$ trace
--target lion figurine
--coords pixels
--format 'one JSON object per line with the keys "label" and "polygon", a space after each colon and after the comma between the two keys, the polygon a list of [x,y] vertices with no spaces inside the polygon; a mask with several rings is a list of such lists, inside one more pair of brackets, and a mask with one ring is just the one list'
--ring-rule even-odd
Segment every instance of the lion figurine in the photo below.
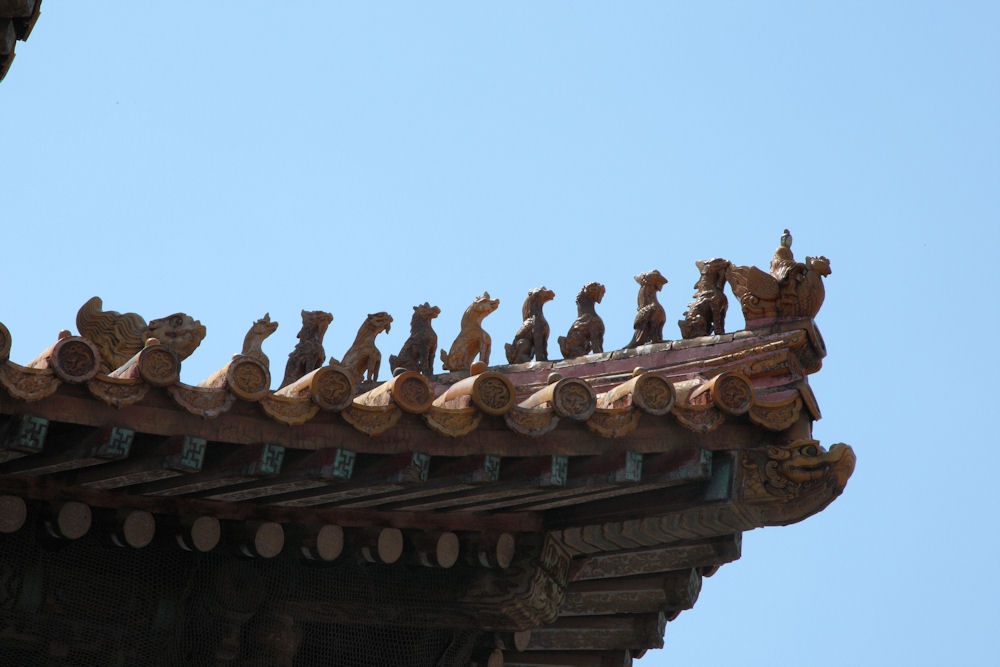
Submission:
{"label": "lion figurine", "polygon": [[419,372],[429,376],[433,374],[433,368],[434,356],[437,349],[437,334],[432,330],[431,320],[437,317],[440,313],[440,308],[430,305],[428,301],[423,304],[413,307],[414,313],[411,320],[410,335],[402,347],[398,355],[390,355],[389,362],[391,371],[395,373],[397,368]]}
{"label": "lion figurine", "polygon": [[463,314],[461,321],[461,331],[452,344],[448,354],[441,350],[442,367],[446,370],[457,371],[468,371],[477,354],[483,362],[488,365],[491,349],[491,338],[482,328],[482,320],[497,309],[499,304],[499,299],[491,299],[487,291],[481,296],[476,298]]}
{"label": "lion figurine", "polygon": [[530,290],[522,306],[522,313],[523,323],[516,333],[513,342],[504,346],[508,363],[522,363],[530,361],[533,357],[539,361],[547,361],[547,343],[550,329],[542,311],[543,305],[554,298],[554,292],[543,286]]}

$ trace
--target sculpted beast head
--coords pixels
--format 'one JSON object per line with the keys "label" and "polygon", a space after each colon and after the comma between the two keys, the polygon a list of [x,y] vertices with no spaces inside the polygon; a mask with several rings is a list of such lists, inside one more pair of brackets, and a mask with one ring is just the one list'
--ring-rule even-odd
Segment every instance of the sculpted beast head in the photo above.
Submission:
{"label": "sculpted beast head", "polygon": [[824,256],[817,257],[806,257],[806,267],[824,277],[831,274],[830,261]]}
{"label": "sculpted beast head", "polygon": [[600,303],[605,295],[606,289],[604,285],[596,282],[592,282],[583,286],[577,296],[576,301],[578,304],[583,299],[588,299],[594,303]]}
{"label": "sculpted beast head", "polygon": [[743,452],[744,483],[743,502],[754,504],[758,509],[761,525],[783,525],[798,521],[821,510],[841,494],[854,470],[856,457],[851,447],[842,443],[834,444],[827,452],[814,439],[796,441],[780,447],[774,446]]}
{"label": "sculpted beast head", "polygon": [[[731,267],[731,263],[727,260],[719,258],[714,258],[707,260],[696,260],[695,264],[698,269],[701,276],[708,277],[721,289],[725,279],[725,273]],[[700,285],[696,283],[695,286],[697,289]]]}
{"label": "sculpted beast head", "polygon": [[643,287],[650,286],[659,291],[668,281],[657,269],[635,275],[633,279]]}
{"label": "sculpted beast head", "polygon": [[419,305],[413,307],[414,313],[412,320],[415,323],[421,320],[428,320],[436,318],[441,312],[439,307],[430,305],[428,301],[423,304]]}
{"label": "sculpted beast head", "polygon": [[364,324],[362,325],[362,329],[370,331],[374,331],[374,336],[381,332],[389,332],[393,318],[385,311],[372,314],[368,314]]}
{"label": "sculpted beast head", "polygon": [[473,318],[479,322],[498,308],[499,304],[499,299],[491,299],[487,291],[482,296],[476,297],[472,304],[467,309],[465,315]]}
{"label": "sculpted beast head", "polygon": [[143,335],[144,342],[150,338],[155,338],[175,351],[181,360],[185,359],[191,355],[206,335],[206,328],[198,321],[183,313],[176,313],[169,316],[150,321]]}
{"label": "sculpted beast head", "polygon": [[250,333],[263,339],[271,335],[278,327],[278,322],[273,322],[270,320],[269,313],[266,313],[264,317],[255,321],[251,328]]}
{"label": "sculpted beast head", "polygon": [[322,339],[327,329],[333,318],[330,313],[322,311],[309,311],[301,310],[302,323],[302,327],[297,336],[300,340],[313,339]]}
{"label": "sculpted beast head", "polygon": [[553,299],[555,295],[553,291],[543,286],[529,291],[522,308],[522,318],[526,319],[531,316],[531,311],[535,305],[539,306]]}

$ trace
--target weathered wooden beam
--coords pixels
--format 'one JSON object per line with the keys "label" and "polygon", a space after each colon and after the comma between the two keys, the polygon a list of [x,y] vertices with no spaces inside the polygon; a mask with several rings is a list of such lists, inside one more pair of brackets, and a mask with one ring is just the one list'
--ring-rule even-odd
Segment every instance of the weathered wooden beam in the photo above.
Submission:
{"label": "weathered wooden beam", "polygon": [[47,533],[54,537],[71,540],[79,539],[89,532],[93,521],[92,509],[87,505],[76,501],[66,501],[49,507],[44,523]]}
{"label": "weathered wooden beam", "polygon": [[114,426],[109,426],[96,430],[77,444],[71,444],[60,451],[41,454],[16,460],[1,469],[4,474],[12,473],[38,475],[49,474],[88,467],[127,458],[134,440],[134,431]]}
{"label": "weathered wooden beam", "polygon": [[568,588],[564,604],[560,609],[560,616],[580,616],[645,613],[689,609],[694,605],[701,588],[701,574],[694,568],[662,574],[572,582]]}
{"label": "weathered wooden beam", "polygon": [[631,667],[633,663],[632,651],[626,649],[608,651],[533,651],[522,653],[505,653],[505,667]]}
{"label": "weathered wooden beam", "polygon": [[300,507],[323,505],[328,506],[374,494],[383,494],[393,490],[423,484],[426,480],[430,461],[430,457],[422,453],[415,452],[386,457],[377,457],[375,461],[362,469],[350,480],[334,483],[328,483],[320,487],[307,489],[273,497],[268,501],[272,504],[281,506]]}
{"label": "weathered wooden beam", "polygon": [[[591,479],[589,484],[576,484],[576,472],[571,467],[569,485],[577,492],[566,494],[554,493],[527,498],[524,503],[508,504],[504,507],[515,507],[519,510],[541,511],[648,491],[708,479],[711,474],[711,452],[699,449],[685,449],[664,454],[646,455],[639,466],[626,458],[618,472],[618,479],[627,480],[637,472],[641,472],[641,478],[632,484],[606,481],[602,484],[599,479]],[[642,455],[629,452],[625,454],[635,457]],[[584,475],[583,481],[588,481]]]}
{"label": "weathered wooden beam", "polygon": [[176,541],[181,548],[188,551],[207,552],[211,551],[220,543],[222,533],[221,523],[216,517],[203,515],[201,516],[190,516],[180,517],[174,531]]}
{"label": "weathered wooden beam", "polygon": [[0,497],[0,533],[4,534],[8,534],[16,532],[24,525],[27,517],[27,505],[23,499],[16,496],[4,495]]}
{"label": "weathered wooden beam", "polygon": [[123,509],[106,518],[103,522],[105,528],[109,533],[112,543],[120,547],[129,547],[137,549],[144,548],[152,542],[156,528],[156,521],[152,513],[142,510]]}
{"label": "weathered wooden beam", "polygon": [[388,507],[422,511],[461,507],[463,511],[491,501],[534,493],[538,488],[561,487],[566,484],[568,462],[565,456],[538,456],[507,464],[501,469],[500,482],[468,491],[463,490],[446,493],[413,503],[406,502],[390,503]]}
{"label": "weathered wooden beam", "polygon": [[140,485],[130,491],[146,495],[158,495],[169,496],[193,493],[224,487],[228,487],[262,478],[275,477],[280,471],[286,449],[278,445],[261,443],[242,447],[219,462],[204,466],[200,472],[155,481]]}
{"label": "weathered wooden beam", "polygon": [[392,564],[399,560],[403,553],[404,547],[404,539],[402,531],[396,528],[372,528],[360,530],[355,533],[355,538],[358,542],[362,558],[369,563]]}
{"label": "weathered wooden beam", "polygon": [[496,482],[499,478],[501,459],[497,456],[487,454],[452,458],[437,457],[432,459],[427,481],[416,488],[395,489],[389,492],[369,496],[340,504],[341,507],[377,507],[391,503],[400,503],[430,496],[469,490],[477,486]]}
{"label": "weathered wooden beam", "polygon": [[424,567],[436,567],[446,569],[451,568],[458,560],[460,553],[460,541],[455,532],[446,531],[444,532],[411,532],[406,535],[413,547],[415,562]]}
{"label": "weathered wooden beam", "polygon": [[737,534],[690,543],[677,543],[667,546],[592,555],[574,559],[570,575],[570,581],[578,581],[659,573],[688,568],[693,568],[727,563],[739,559],[741,552],[741,534]]}
{"label": "weathered wooden beam", "polygon": [[0,464],[29,455],[36,454],[42,451],[49,426],[49,420],[39,417],[26,414],[9,419],[0,434]]}
{"label": "weathered wooden beam", "polygon": [[157,438],[151,443],[147,441],[138,441],[133,444],[131,457],[126,460],[85,469],[75,474],[73,483],[77,485],[102,489],[119,488],[200,471],[203,461],[207,444],[205,440],[189,436],[178,436],[165,439]]}
{"label": "weathered wooden beam", "polygon": [[250,521],[234,526],[233,534],[236,535],[238,551],[246,556],[269,559],[278,555],[284,547],[285,541],[285,534],[283,526],[279,523],[270,521]]}
{"label": "weathered wooden beam", "polygon": [[308,530],[300,545],[300,549],[303,556],[310,560],[329,562],[337,559],[343,551],[345,543],[345,535],[343,530],[340,526],[332,524],[324,524]]}
{"label": "weathered wooden beam", "polygon": [[571,650],[596,651],[653,648],[662,648],[666,619],[663,613],[648,614],[633,614],[606,616],[561,617],[553,624],[533,629],[528,651],[551,650]]}
{"label": "weathered wooden beam", "polygon": [[516,541],[514,536],[509,533],[482,532],[469,534],[465,536],[461,550],[465,555],[466,562],[471,565],[478,565],[484,567],[505,569],[509,567],[516,553]]}
{"label": "weathered wooden beam", "polygon": [[[564,486],[550,491],[540,491],[527,496],[501,499],[474,506],[476,511],[493,510],[512,506],[525,507],[546,506],[553,502],[556,506],[582,501],[577,499],[611,488],[617,488],[638,483],[642,475],[642,467],[643,455],[626,451],[621,451],[593,457],[575,457],[568,460],[567,480]],[[622,488],[622,493],[629,492]]]}
{"label": "weathered wooden beam", "polygon": [[299,490],[323,487],[330,483],[347,480],[352,477],[356,458],[353,451],[335,447],[331,447],[306,454],[299,453],[294,457],[284,457],[281,476],[272,479],[258,480],[242,483],[198,495],[209,499],[233,501],[243,501],[289,493]]}

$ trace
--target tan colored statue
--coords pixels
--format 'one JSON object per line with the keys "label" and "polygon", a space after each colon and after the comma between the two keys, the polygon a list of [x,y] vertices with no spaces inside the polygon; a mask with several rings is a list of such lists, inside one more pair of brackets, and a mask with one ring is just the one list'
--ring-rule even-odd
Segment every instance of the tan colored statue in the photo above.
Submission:
{"label": "tan colored statue", "polygon": [[779,319],[814,318],[825,299],[825,290],[822,279],[831,273],[829,260],[825,257],[807,257],[805,263],[796,262],[791,250],[792,237],[786,229],[779,246],[774,253],[768,274],[754,266],[731,266],[726,274],[726,278],[740,302],[748,328]]}
{"label": "tan colored statue", "polygon": [[634,320],[635,333],[625,349],[633,348],[645,344],[663,342],[662,332],[666,319],[665,311],[657,299],[657,294],[668,280],[656,269],[634,276],[635,281],[641,286],[638,295],[637,315]]}
{"label": "tan colored statue", "polygon": [[302,326],[297,336],[299,341],[289,356],[281,386],[283,387],[297,380],[301,377],[323,365],[325,358],[325,353],[322,343],[326,331],[333,318],[330,313],[322,311],[309,311],[301,310]]}
{"label": "tan colored statue", "polygon": [[728,307],[728,300],[723,291],[726,281],[726,273],[731,265],[729,261],[717,258],[695,262],[700,274],[695,286],[694,301],[690,302],[683,320],[677,321],[684,339],[714,334],[719,335],[725,333],[725,318]]}
{"label": "tan colored statue", "polygon": [[[358,385],[367,375],[367,381],[376,382],[381,361],[381,354],[374,344],[375,337],[383,331],[388,332],[391,326],[392,318],[387,312],[379,312],[374,314],[369,314],[359,329],[353,344],[345,354],[340,364],[355,374],[355,381]],[[335,359],[331,359],[329,363],[337,363]]]}
{"label": "tan colored statue", "polygon": [[461,319],[461,331],[452,344],[448,354],[441,350],[442,365],[445,370],[458,371],[468,370],[477,354],[483,362],[488,365],[491,349],[491,338],[482,328],[482,320],[497,309],[499,304],[499,299],[490,299],[488,292],[484,292],[482,296],[476,298],[466,310]]}
{"label": "tan colored statue", "polygon": [[554,298],[554,292],[543,286],[529,291],[527,297],[522,306],[522,313],[523,323],[516,333],[513,342],[505,345],[506,358],[510,364],[529,362],[533,357],[539,361],[547,361],[547,342],[550,330],[542,311],[543,305]]}
{"label": "tan colored statue", "polygon": [[120,367],[142,349],[147,339],[155,338],[172,349],[182,361],[190,356],[206,335],[206,328],[198,321],[183,313],[178,313],[146,323],[142,317],[135,313],[121,313],[114,311],[104,311],[101,298],[94,296],[78,310],[76,321],[81,336],[89,340],[97,346],[102,358],[101,371],[106,374]]}
{"label": "tan colored statue", "polygon": [[598,353],[603,352],[603,339],[605,331],[603,320],[596,314],[595,305],[601,302],[605,293],[605,285],[595,282],[587,283],[576,296],[578,315],[565,337],[560,336],[557,340],[564,358],[569,359],[591,353]]}
{"label": "tan colored statue", "polygon": [[269,367],[269,362],[268,357],[262,352],[262,344],[263,340],[270,336],[278,328],[278,322],[271,322],[268,312],[264,317],[255,321],[245,337],[242,350],[243,355],[255,357],[263,363],[265,367]]}
{"label": "tan colored statue", "polygon": [[434,355],[437,349],[437,334],[432,330],[431,320],[437,317],[440,313],[440,308],[430,305],[428,301],[423,304],[413,307],[414,313],[411,320],[410,335],[397,355],[390,355],[389,360],[390,369],[395,372],[397,368],[419,372],[429,376],[433,374]]}

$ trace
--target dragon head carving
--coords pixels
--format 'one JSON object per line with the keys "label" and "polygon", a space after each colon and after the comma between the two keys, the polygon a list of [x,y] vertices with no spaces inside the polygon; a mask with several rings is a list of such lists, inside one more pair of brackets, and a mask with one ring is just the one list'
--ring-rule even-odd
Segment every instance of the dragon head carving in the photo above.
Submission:
{"label": "dragon head carving", "polygon": [[155,338],[175,351],[181,360],[185,359],[191,355],[206,335],[206,328],[198,321],[183,313],[177,313],[150,321],[143,335],[144,342],[150,338]]}
{"label": "dragon head carving", "polygon": [[827,452],[816,440],[806,439],[783,445],[743,451],[742,456],[743,487],[742,502],[746,505],[753,505],[760,514],[760,525],[783,525],[798,521],[821,510],[841,494],[854,470],[856,457],[851,447],[843,443],[833,444]]}

